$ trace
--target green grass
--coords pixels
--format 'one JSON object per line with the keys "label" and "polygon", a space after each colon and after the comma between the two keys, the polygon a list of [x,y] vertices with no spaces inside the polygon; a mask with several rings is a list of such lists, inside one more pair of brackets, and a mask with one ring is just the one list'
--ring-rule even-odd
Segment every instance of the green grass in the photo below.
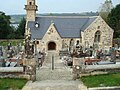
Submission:
{"label": "green grass", "polygon": [[91,76],[81,77],[81,79],[86,86],[90,88],[91,87],[101,87],[114,86],[120,86],[120,73],[115,73],[117,74],[113,74],[101,75]]}
{"label": "green grass", "polygon": [[10,43],[14,46],[18,45],[20,42],[22,46],[23,44],[23,40],[0,40],[0,46],[6,46]]}
{"label": "green grass", "polygon": [[14,90],[18,89],[22,89],[25,84],[26,84],[27,80],[23,79],[12,79],[6,78],[4,79],[0,79],[0,90],[7,90],[11,88]]}

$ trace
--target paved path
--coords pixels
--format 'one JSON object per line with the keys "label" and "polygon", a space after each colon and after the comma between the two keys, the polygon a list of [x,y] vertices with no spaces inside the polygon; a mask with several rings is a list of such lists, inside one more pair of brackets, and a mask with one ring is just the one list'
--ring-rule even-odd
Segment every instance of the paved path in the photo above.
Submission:
{"label": "paved path", "polygon": [[45,62],[41,68],[39,69],[41,70],[37,70],[37,81],[48,80],[72,80],[72,69],[71,68],[66,66],[59,60],[60,61],[55,61],[54,68],[54,70],[52,70],[52,63],[47,63]]}
{"label": "paved path", "polygon": [[72,70],[71,68],[64,65],[59,58],[59,56],[57,55],[55,55],[55,68],[53,71],[51,67],[52,67],[51,60],[53,54],[51,53],[46,59],[46,60],[43,65],[40,69],[37,69],[37,76],[36,74],[37,78],[36,76],[37,81],[32,83],[32,82],[27,84],[24,88],[23,90],[85,90],[85,89],[82,84],[79,80],[76,81],[72,80]]}

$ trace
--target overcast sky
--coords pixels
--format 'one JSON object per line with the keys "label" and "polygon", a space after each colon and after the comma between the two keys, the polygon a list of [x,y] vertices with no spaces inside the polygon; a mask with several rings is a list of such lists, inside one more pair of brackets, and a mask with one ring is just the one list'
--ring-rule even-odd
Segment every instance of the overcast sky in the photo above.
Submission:
{"label": "overcast sky", "polygon": [[[75,13],[88,12],[92,11],[94,12],[98,10],[102,3],[104,3],[105,0],[35,0],[37,1],[38,9],[39,11],[36,13]],[[5,13],[10,15],[11,14],[25,14],[24,5],[26,4],[26,0],[1,0],[0,3],[0,11],[4,11]],[[114,6],[120,3],[120,0],[112,0]]]}

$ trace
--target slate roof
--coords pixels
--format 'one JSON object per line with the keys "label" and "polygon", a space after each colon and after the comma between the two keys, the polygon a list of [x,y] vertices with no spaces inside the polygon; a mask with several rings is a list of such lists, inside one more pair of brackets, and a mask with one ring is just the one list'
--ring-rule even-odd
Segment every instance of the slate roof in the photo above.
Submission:
{"label": "slate roof", "polygon": [[[51,22],[54,23],[55,27],[56,27],[57,31],[61,37],[62,38],[80,38],[81,36],[80,34],[82,30],[83,31],[98,17],[96,16],[92,17],[80,16],[39,16],[41,17],[36,17],[36,21],[35,22],[29,21],[28,24],[28,28],[30,28],[32,35],[32,39],[42,39],[45,34],[46,33],[48,29],[51,24]],[[38,23],[39,25],[39,27],[37,28],[35,27],[35,23]]]}

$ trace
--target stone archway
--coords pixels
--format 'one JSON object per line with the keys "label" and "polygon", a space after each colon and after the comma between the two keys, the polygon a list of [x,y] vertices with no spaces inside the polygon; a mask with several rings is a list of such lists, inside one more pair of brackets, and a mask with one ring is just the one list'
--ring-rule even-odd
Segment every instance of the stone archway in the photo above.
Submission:
{"label": "stone archway", "polygon": [[56,50],[56,43],[54,42],[49,42],[48,45],[48,50]]}

